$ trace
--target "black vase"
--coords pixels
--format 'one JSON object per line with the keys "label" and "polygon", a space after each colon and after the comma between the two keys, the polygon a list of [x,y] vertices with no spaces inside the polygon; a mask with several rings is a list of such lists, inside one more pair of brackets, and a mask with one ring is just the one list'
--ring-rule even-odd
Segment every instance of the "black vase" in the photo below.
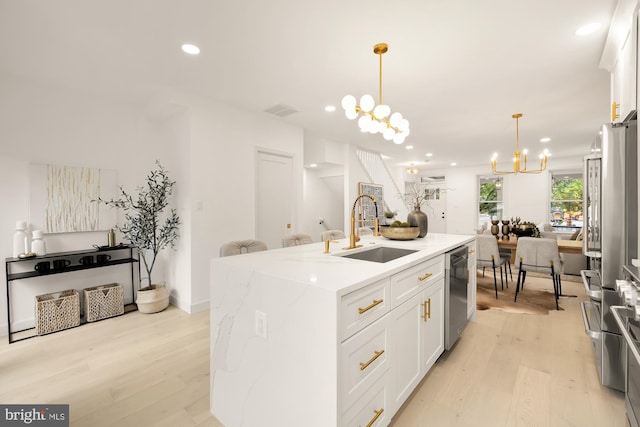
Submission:
{"label": "black vase", "polygon": [[422,212],[419,205],[414,205],[414,211],[410,212],[407,217],[407,221],[410,226],[418,226],[420,229],[419,237],[421,238],[426,236],[428,232],[428,218],[426,214]]}

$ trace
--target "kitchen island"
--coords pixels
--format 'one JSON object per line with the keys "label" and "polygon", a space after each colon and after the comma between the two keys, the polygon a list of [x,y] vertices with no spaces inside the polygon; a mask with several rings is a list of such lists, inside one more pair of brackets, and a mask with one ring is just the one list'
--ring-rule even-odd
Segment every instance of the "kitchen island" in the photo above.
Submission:
{"label": "kitchen island", "polygon": [[[247,426],[385,426],[444,350],[444,253],[467,244],[470,254],[475,250],[475,236],[463,235],[430,234],[425,238],[406,241],[393,241],[382,237],[362,236],[361,248],[345,250],[349,243],[348,238],[330,244],[330,254],[325,254],[325,243],[319,243],[215,259],[211,263],[211,411],[226,427]],[[383,263],[344,257],[364,255],[373,249],[380,250],[393,257],[403,250],[410,253]],[[475,285],[469,287],[469,317],[475,314]]]}

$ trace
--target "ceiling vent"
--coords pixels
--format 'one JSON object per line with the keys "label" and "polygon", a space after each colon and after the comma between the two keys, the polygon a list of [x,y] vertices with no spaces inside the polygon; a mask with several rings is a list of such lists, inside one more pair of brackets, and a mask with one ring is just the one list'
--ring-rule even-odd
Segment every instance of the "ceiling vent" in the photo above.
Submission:
{"label": "ceiling vent", "polygon": [[264,110],[266,112],[280,117],[284,117],[299,112],[295,108],[285,104],[278,104],[274,106]]}

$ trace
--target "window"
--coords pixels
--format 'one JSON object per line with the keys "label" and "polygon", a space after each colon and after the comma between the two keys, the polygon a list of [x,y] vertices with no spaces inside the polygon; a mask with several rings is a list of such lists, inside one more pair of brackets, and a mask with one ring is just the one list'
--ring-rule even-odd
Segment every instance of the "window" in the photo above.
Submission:
{"label": "window", "polygon": [[583,183],[582,174],[576,173],[571,174],[562,174],[552,175],[552,181],[550,211],[550,224],[557,230],[571,230],[582,227],[583,215]]}
{"label": "window", "polygon": [[479,215],[478,226],[481,227],[485,223],[491,220],[495,215],[498,219],[502,219],[503,215],[503,201],[502,178],[479,177]]}

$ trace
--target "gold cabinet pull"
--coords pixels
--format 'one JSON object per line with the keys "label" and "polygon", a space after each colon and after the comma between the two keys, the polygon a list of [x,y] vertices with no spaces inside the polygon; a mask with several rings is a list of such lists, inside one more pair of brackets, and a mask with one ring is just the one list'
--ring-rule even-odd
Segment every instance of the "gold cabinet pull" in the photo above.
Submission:
{"label": "gold cabinet pull", "polygon": [[379,409],[378,411],[374,410],[374,416],[369,422],[366,426],[367,427],[371,427],[384,411],[384,408]]}
{"label": "gold cabinet pull", "polygon": [[475,253],[475,250],[472,249],[468,251],[468,254],[472,254]]}
{"label": "gold cabinet pull", "polygon": [[421,316],[425,323],[429,318],[430,320],[431,310],[431,302],[430,298],[426,301],[425,301],[421,304],[423,309],[423,313]]}
{"label": "gold cabinet pull", "polygon": [[362,371],[365,369],[372,363],[380,356],[384,353],[384,349],[379,350],[381,351],[374,351],[374,355],[371,359],[364,363],[362,362],[360,362],[360,370]]}
{"label": "gold cabinet pull", "polygon": [[432,277],[432,273],[427,273],[423,276],[419,277],[418,278],[419,281],[423,281],[430,277],[431,275]]}
{"label": "gold cabinet pull", "polygon": [[381,300],[373,300],[372,304],[364,308],[358,308],[359,314],[362,314],[383,302],[383,299],[379,299]]}

